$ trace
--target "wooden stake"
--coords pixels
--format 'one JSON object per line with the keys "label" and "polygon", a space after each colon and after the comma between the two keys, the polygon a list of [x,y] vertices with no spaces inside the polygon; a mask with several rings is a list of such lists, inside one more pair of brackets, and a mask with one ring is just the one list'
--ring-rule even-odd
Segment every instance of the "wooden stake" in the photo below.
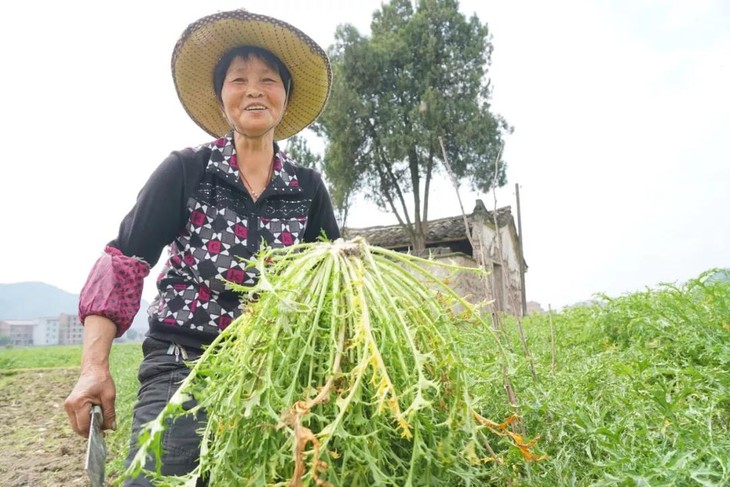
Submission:
{"label": "wooden stake", "polygon": [[[472,233],[469,226],[469,222],[462,203],[455,174],[450,166],[442,137],[438,136],[443,155],[443,162],[449,176],[454,187],[461,210],[464,222],[467,237],[474,250],[475,238],[479,240],[478,244],[479,252],[477,258],[477,263],[484,271],[486,258],[484,254],[485,246],[480,233],[475,236]],[[501,365],[503,376],[505,392],[511,405],[515,408],[515,410],[519,415],[519,407],[516,393],[512,384],[507,365],[504,361]],[[494,299],[489,303],[495,334],[509,348],[509,341],[501,324],[501,320],[498,313],[494,306]],[[526,430],[524,422],[521,418],[517,423],[520,432],[525,436]],[[498,159],[501,154],[502,148],[500,148]],[[489,297],[489,289],[487,289],[487,297]],[[499,230],[497,225],[497,239]],[[496,223],[496,211],[495,213],[495,225]]]}
{"label": "wooden stake", "polygon": [[519,242],[520,274],[522,309],[522,315],[527,316],[526,288],[525,281],[525,271],[524,248],[524,242],[521,221],[521,210],[519,188],[519,184],[515,182],[516,202],[517,214],[518,234]]}
{"label": "wooden stake", "polygon": [[548,304],[549,321],[551,342],[551,373],[555,373],[556,367],[556,359],[555,338],[554,327],[553,323],[552,314],[552,309],[550,304]]}

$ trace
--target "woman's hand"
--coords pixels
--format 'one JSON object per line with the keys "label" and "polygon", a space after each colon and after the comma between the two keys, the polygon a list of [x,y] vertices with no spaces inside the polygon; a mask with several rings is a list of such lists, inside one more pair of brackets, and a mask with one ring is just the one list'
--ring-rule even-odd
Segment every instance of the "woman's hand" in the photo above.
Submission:
{"label": "woman's hand", "polygon": [[91,404],[99,404],[102,408],[104,419],[102,429],[116,429],[115,410],[116,387],[109,370],[109,354],[112,342],[116,333],[116,325],[110,320],[101,316],[88,316],[84,323],[84,346],[82,358],[80,377],[64,404],[71,425],[74,431],[84,437],[88,436],[90,421]]}

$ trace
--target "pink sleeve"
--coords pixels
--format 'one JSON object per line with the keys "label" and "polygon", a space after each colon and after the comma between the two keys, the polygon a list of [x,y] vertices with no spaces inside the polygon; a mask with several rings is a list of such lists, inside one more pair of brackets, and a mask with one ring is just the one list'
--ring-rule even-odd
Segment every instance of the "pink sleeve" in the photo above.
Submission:
{"label": "pink sleeve", "polygon": [[143,287],[144,279],[150,272],[150,266],[142,259],[126,256],[118,249],[107,245],[104,254],[98,259],[91,271],[81,292],[79,303],[79,318],[83,322],[88,315],[99,315],[109,318],[117,325],[116,337],[120,337],[130,326],[139,309]]}

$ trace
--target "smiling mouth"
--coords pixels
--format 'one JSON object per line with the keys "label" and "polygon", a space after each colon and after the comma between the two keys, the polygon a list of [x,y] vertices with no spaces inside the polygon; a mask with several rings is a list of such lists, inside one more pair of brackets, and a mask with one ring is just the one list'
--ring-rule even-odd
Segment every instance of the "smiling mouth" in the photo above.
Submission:
{"label": "smiling mouth", "polygon": [[261,111],[266,110],[266,107],[258,105],[254,106],[251,106],[246,108],[245,111]]}

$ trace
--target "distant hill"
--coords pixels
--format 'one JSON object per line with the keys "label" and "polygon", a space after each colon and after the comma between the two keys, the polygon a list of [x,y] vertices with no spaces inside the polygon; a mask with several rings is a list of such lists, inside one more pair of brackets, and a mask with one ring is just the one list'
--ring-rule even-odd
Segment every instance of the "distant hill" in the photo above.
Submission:
{"label": "distant hill", "polygon": [[[62,314],[69,314],[73,315],[78,313],[78,302],[79,296],[43,282],[21,282],[9,284],[0,284],[0,320],[29,320],[46,317],[53,317]],[[141,332],[146,332],[148,326],[146,313],[149,303],[143,300],[139,311],[135,318],[132,327]]]}
{"label": "distant hill", "polygon": [[77,312],[78,296],[51,285],[41,282],[21,282],[12,284],[0,284],[0,320],[17,319],[22,320],[64,314],[73,314]]}

